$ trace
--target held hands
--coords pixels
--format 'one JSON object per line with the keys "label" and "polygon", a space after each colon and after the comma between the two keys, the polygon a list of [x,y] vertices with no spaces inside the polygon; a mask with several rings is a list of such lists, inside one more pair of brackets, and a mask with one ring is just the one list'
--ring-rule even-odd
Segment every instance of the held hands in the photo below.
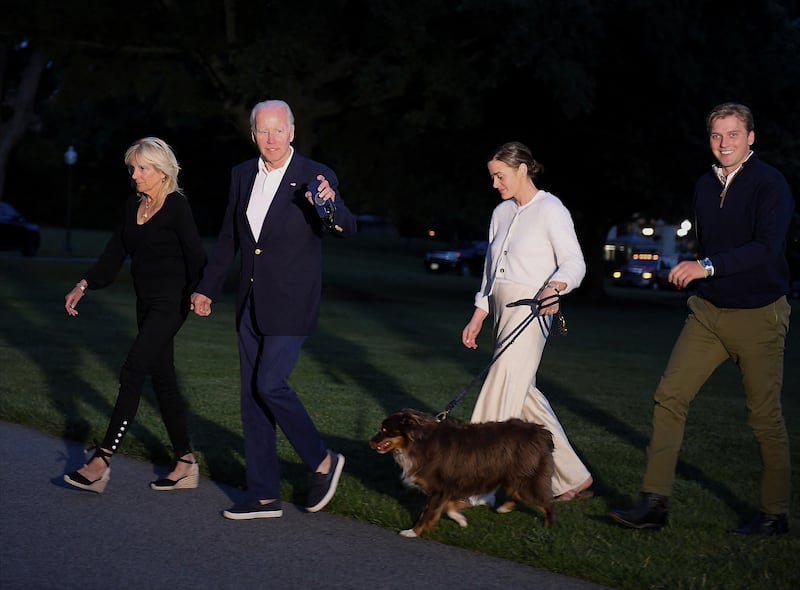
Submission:
{"label": "held hands", "polygon": [[[332,188],[327,180],[322,174],[316,176],[316,178],[320,183],[318,193],[323,200],[334,200],[335,202],[336,192]],[[310,191],[306,191],[305,196],[309,203],[313,205],[314,203],[314,195]]]}
{"label": "held hands", "polygon": [[197,292],[193,292],[190,298],[190,310],[194,311],[196,315],[203,317],[211,316],[211,308],[212,300],[206,296]]}
{"label": "held hands", "polygon": [[687,287],[694,279],[701,279],[706,277],[706,273],[703,267],[696,261],[692,260],[681,262],[672,268],[668,276],[668,281],[673,284],[680,290]]}

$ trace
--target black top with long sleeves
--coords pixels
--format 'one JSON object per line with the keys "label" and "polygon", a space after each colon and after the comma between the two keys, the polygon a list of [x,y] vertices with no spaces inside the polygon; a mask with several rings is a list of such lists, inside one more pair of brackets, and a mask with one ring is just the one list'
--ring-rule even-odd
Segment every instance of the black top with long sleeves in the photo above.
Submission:
{"label": "black top with long sleeves", "polygon": [[137,297],[146,299],[158,297],[188,297],[194,289],[200,278],[205,261],[205,252],[189,205],[184,195],[174,192],[167,196],[161,208],[145,224],[137,225],[138,195],[132,195],[126,203],[122,225],[116,229],[101,255],[85,276],[89,289],[100,289],[113,282],[126,258],[131,257],[131,272]]}

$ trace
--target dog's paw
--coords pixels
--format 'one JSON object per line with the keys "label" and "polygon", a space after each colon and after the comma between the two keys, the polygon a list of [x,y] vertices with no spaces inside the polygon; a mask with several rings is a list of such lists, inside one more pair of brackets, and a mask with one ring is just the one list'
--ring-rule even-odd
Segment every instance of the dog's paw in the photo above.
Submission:
{"label": "dog's paw", "polygon": [[453,510],[448,510],[446,513],[448,517],[457,523],[460,527],[465,528],[468,526],[468,521],[464,515],[457,511]]}
{"label": "dog's paw", "polygon": [[418,536],[417,535],[413,529],[407,529],[399,532],[400,535],[407,538],[415,538]]}
{"label": "dog's paw", "polygon": [[516,503],[512,501],[508,501],[503,504],[495,509],[495,513],[503,514],[512,512],[515,508]]}

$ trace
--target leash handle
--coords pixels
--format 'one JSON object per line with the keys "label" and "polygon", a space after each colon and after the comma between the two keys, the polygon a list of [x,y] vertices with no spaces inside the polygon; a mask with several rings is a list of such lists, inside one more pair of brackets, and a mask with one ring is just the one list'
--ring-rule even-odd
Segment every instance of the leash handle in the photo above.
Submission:
{"label": "leash handle", "polygon": [[[565,317],[563,315],[560,308],[560,294],[557,294],[539,299],[523,299],[507,304],[506,307],[512,307],[525,305],[529,305],[536,314],[539,322],[540,328],[545,338],[547,338],[551,332],[553,321],[557,326],[557,333],[560,335],[567,335],[568,331]],[[553,313],[549,323],[545,317],[541,315],[542,310],[559,304],[559,310]]]}

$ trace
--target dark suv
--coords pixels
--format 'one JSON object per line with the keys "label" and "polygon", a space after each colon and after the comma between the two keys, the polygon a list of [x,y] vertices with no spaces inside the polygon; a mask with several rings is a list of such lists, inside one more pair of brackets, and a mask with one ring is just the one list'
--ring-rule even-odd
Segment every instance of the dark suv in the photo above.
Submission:
{"label": "dark suv", "polygon": [[425,269],[430,272],[451,272],[466,276],[482,276],[485,256],[489,243],[483,240],[457,243],[447,247],[426,252],[424,260]]}

